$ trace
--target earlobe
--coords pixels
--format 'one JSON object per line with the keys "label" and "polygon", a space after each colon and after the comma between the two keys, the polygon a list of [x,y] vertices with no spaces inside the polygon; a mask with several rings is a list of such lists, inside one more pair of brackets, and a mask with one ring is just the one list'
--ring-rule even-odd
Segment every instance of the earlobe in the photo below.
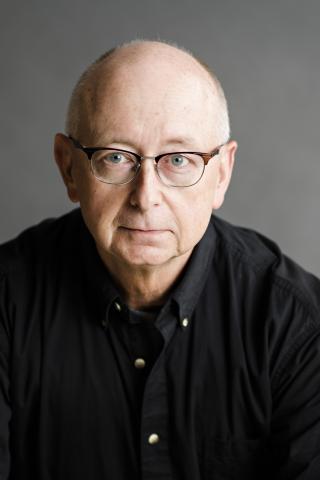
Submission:
{"label": "earlobe", "polygon": [[221,154],[221,157],[219,163],[218,175],[217,179],[216,188],[214,194],[213,206],[213,210],[219,209],[223,204],[226,192],[230,183],[231,178],[234,164],[235,157],[235,153],[237,149],[237,143],[234,141],[230,141],[224,146],[224,150]]}
{"label": "earlobe", "polygon": [[60,172],[61,176],[66,187],[68,195],[71,201],[75,203],[79,202],[79,199],[75,182],[73,174],[73,158],[71,146],[68,138],[63,134],[59,133],[55,135],[54,148],[54,154],[55,160]]}

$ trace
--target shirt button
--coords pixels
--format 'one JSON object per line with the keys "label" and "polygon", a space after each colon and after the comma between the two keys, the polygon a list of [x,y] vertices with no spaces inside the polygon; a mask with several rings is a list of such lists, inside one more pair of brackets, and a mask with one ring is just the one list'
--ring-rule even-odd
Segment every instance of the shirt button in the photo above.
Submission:
{"label": "shirt button", "polygon": [[134,362],[134,366],[139,369],[145,367],[145,360],[142,358],[137,358]]}
{"label": "shirt button", "polygon": [[182,321],[182,325],[183,327],[187,327],[189,322],[188,318],[184,318]]}
{"label": "shirt button", "polygon": [[122,308],[121,309],[121,305],[117,302],[115,302],[114,305],[116,309],[116,310],[120,312]]}
{"label": "shirt button", "polygon": [[150,435],[148,439],[148,443],[152,445],[158,443],[159,441],[159,436],[156,434],[154,433]]}

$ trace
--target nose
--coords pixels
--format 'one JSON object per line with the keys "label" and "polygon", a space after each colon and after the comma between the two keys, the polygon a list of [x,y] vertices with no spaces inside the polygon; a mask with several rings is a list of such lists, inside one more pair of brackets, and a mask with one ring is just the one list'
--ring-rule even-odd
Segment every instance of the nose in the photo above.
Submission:
{"label": "nose", "polygon": [[142,211],[146,211],[153,207],[161,204],[162,198],[162,184],[157,174],[154,162],[154,157],[143,157],[141,164],[139,173],[132,183],[132,189],[130,195],[130,204],[135,207],[140,209]]}

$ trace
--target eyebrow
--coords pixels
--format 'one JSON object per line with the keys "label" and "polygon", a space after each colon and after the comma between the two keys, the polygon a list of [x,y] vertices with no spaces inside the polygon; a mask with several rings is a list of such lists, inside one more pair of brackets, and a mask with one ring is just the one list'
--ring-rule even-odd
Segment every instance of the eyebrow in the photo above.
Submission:
{"label": "eyebrow", "polygon": [[[185,148],[190,148],[195,149],[196,141],[194,137],[188,136],[178,136],[169,138],[163,143],[166,145],[175,145],[182,146]],[[105,147],[111,144],[118,144],[126,146],[129,149],[133,149],[136,151],[140,150],[137,146],[134,141],[131,141],[127,139],[119,137],[112,137],[114,138],[107,139],[107,138],[103,141],[99,141],[97,144],[98,147]]]}
{"label": "eyebrow", "polygon": [[190,136],[181,136],[177,137],[169,138],[166,143],[169,144],[185,145],[189,146],[193,148],[197,144],[196,139]]}

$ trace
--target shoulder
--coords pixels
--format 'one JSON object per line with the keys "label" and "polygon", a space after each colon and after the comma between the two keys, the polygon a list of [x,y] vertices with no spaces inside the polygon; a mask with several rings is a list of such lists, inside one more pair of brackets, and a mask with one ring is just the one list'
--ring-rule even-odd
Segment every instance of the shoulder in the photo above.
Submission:
{"label": "shoulder", "polygon": [[234,276],[240,275],[243,280],[251,281],[252,287],[261,285],[266,297],[272,294],[282,299],[294,301],[311,316],[318,318],[320,309],[320,280],[282,252],[281,248],[271,239],[254,230],[233,225],[217,217],[213,217],[212,221],[216,232],[217,242],[215,261],[222,262],[229,265]]}
{"label": "shoulder", "polygon": [[258,232],[251,229],[234,225],[218,217],[214,216],[211,221],[213,223],[217,237],[217,248],[221,251],[245,263],[255,271],[263,270],[275,262],[281,253],[279,248],[276,243]]}
{"label": "shoulder", "polygon": [[0,245],[0,276],[4,277],[8,274],[18,272],[23,266],[30,265],[36,266],[39,262],[44,261],[64,249],[71,248],[72,243],[72,237],[76,236],[76,231],[81,223],[81,214],[79,209],[76,209],[58,218],[49,218],[42,221],[38,224],[30,227],[22,232],[15,238]]}
{"label": "shoulder", "polygon": [[242,332],[242,339],[247,351],[255,350],[258,359],[267,348],[268,362],[275,386],[286,372],[292,371],[293,365],[301,363],[298,357],[300,352],[309,350],[309,354],[319,357],[320,331],[320,280],[315,276],[304,269],[285,254],[275,242],[253,230],[232,225],[214,216],[213,222],[216,234],[216,246],[213,267],[214,275],[218,276],[218,283],[228,305],[226,311],[232,311],[230,322],[237,323],[237,330]]}

